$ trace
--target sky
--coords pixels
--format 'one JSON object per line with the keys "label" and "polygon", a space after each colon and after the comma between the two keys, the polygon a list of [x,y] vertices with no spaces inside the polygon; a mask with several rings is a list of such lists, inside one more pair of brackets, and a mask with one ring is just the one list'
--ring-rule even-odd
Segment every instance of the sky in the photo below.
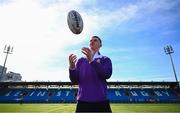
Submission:
{"label": "sky", "polygon": [[[8,58],[6,63],[7,71],[12,71],[21,74],[23,81],[69,81],[69,73],[68,71],[69,67],[68,56],[72,53],[76,54],[78,58],[84,57],[80,50],[83,47],[88,47],[90,38],[94,35],[99,36],[102,40],[103,45],[100,50],[101,54],[107,56],[111,59],[113,67],[113,73],[111,77],[108,81],[175,81],[175,79],[169,55],[165,55],[164,47],[170,44],[173,48],[174,52],[172,56],[178,80],[180,80],[180,4],[180,0],[100,0],[0,0],[0,65],[3,65],[5,58],[5,54],[3,52],[5,45],[10,45],[13,49],[13,53],[8,55]],[[74,10],[79,12],[82,17],[84,23],[84,27],[82,33],[78,35],[72,33],[69,29],[67,23],[67,16],[69,11]]]}

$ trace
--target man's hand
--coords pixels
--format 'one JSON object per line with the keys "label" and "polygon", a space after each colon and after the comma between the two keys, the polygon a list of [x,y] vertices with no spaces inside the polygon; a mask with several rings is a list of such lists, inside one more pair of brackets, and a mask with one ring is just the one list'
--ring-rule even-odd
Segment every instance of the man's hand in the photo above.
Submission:
{"label": "man's hand", "polygon": [[75,64],[77,60],[77,56],[73,54],[70,54],[69,57],[69,63],[70,67],[68,68],[73,69],[75,68]]}
{"label": "man's hand", "polygon": [[89,64],[93,59],[93,54],[91,50],[89,48],[83,47],[81,50],[81,51],[85,56],[86,54],[87,60],[88,58]]}

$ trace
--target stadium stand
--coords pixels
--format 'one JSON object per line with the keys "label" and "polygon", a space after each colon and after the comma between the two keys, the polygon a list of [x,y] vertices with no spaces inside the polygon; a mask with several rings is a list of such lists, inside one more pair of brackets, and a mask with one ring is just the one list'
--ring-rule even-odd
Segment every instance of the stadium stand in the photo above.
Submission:
{"label": "stadium stand", "polygon": [[[69,82],[0,82],[0,103],[75,103],[76,101],[77,89],[77,85]],[[179,83],[175,82],[108,82],[108,97],[111,103],[180,103],[180,94]]]}

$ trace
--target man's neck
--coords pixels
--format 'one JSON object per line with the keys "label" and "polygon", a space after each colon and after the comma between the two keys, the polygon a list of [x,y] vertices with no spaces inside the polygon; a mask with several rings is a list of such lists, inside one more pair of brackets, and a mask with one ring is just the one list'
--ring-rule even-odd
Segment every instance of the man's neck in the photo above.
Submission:
{"label": "man's neck", "polygon": [[95,53],[99,50],[94,51],[96,50],[91,50],[91,51],[94,57]]}
{"label": "man's neck", "polygon": [[91,49],[92,53],[95,54],[98,50],[99,52],[99,49],[93,50],[95,49]]}

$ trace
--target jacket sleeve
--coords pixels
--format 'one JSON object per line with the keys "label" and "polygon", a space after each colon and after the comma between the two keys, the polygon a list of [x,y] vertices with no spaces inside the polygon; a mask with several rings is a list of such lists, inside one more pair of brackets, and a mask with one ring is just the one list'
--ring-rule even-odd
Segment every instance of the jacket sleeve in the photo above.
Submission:
{"label": "jacket sleeve", "polygon": [[78,73],[75,68],[75,70],[73,70],[69,69],[69,77],[71,81],[71,82],[76,83],[78,83]]}
{"label": "jacket sleeve", "polygon": [[76,68],[74,69],[69,69],[69,77],[71,81],[71,82],[76,83],[78,83],[79,79],[79,68],[78,68],[80,61],[79,63],[79,59],[78,62],[76,64]]}
{"label": "jacket sleeve", "polygon": [[97,59],[92,62],[91,61],[92,68],[93,66],[96,71],[99,77],[100,75],[100,78],[105,79],[109,79],[111,77],[112,73],[112,65],[111,60],[107,57],[103,58],[101,58],[100,61],[100,63],[97,62]]}

